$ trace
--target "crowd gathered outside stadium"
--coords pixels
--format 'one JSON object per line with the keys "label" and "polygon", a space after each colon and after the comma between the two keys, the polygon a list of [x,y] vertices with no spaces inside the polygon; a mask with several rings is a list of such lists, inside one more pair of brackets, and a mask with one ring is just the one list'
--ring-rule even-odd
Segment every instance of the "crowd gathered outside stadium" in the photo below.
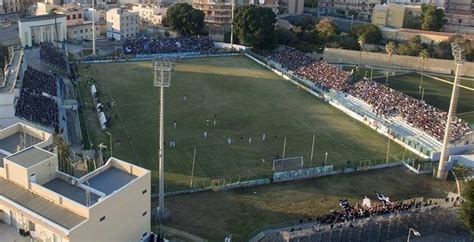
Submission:
{"label": "crowd gathered outside stadium", "polygon": [[67,62],[65,58],[63,53],[57,48],[53,46],[53,44],[45,42],[40,44],[40,59],[53,65],[57,67],[62,70],[67,70]]}
{"label": "crowd gathered outside stadium", "polygon": [[[407,123],[414,127],[427,133],[439,141],[442,141],[447,118],[447,113],[424,102],[413,98],[407,95],[371,80],[364,79],[357,81],[353,84],[349,83],[350,73],[346,72],[335,66],[307,55],[293,48],[285,46],[281,46],[267,55],[268,59],[280,65],[285,69],[313,82],[318,87],[324,90],[331,89],[352,95],[366,102],[372,107],[372,111],[378,115],[385,117],[394,116],[399,116]],[[467,133],[471,131],[469,125],[461,119],[456,119],[452,127],[449,141],[454,142],[460,139]]]}

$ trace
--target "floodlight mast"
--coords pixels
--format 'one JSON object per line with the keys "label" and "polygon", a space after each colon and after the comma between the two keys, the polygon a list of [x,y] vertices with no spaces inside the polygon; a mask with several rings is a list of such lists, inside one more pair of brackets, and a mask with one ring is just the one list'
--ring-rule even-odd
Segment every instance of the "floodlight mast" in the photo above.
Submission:
{"label": "floodlight mast", "polygon": [[171,82],[171,74],[174,69],[175,65],[173,60],[169,58],[159,58],[155,60],[154,67],[154,86],[160,87],[160,100],[159,123],[159,204],[157,216],[160,221],[165,220],[170,217],[170,211],[166,209],[164,201],[164,136],[164,88],[170,86]]}
{"label": "floodlight mast", "polygon": [[448,174],[448,149],[449,141],[451,130],[451,123],[454,117],[456,119],[456,112],[459,94],[459,83],[460,81],[458,77],[459,71],[460,66],[464,64],[465,60],[464,49],[462,45],[457,42],[451,44],[452,48],[452,52],[456,66],[455,78],[453,86],[448,114],[445,130],[442,147],[438,168],[437,177],[439,179],[446,179]]}

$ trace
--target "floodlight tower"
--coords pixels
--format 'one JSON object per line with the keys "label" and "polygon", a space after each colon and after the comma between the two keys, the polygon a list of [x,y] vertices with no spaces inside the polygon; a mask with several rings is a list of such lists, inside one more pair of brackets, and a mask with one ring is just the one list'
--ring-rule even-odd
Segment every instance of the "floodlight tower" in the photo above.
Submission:
{"label": "floodlight tower", "polygon": [[230,0],[232,1],[231,10],[231,29],[230,38],[231,50],[233,47],[233,40],[234,24],[234,14],[235,0]]}
{"label": "floodlight tower", "polygon": [[170,211],[165,208],[164,201],[164,136],[164,87],[170,87],[171,81],[171,75],[175,68],[175,63],[173,59],[167,58],[157,58],[154,63],[154,87],[160,87],[160,100],[159,123],[159,204],[157,216],[161,222],[162,221],[170,217]]}
{"label": "floodlight tower", "polygon": [[451,123],[456,117],[456,112],[459,94],[459,80],[458,75],[460,66],[464,64],[465,59],[464,52],[464,47],[460,45],[461,44],[456,42],[452,44],[452,52],[456,66],[455,78],[453,86],[448,114],[445,130],[442,147],[438,168],[437,177],[439,179],[446,179],[448,172],[448,151],[449,139],[451,128]]}
{"label": "floodlight tower", "polygon": [[92,3],[92,29],[92,37],[93,55],[94,57],[96,54],[96,44],[95,27],[95,12],[96,14],[95,5],[95,1],[97,0],[93,0]]}

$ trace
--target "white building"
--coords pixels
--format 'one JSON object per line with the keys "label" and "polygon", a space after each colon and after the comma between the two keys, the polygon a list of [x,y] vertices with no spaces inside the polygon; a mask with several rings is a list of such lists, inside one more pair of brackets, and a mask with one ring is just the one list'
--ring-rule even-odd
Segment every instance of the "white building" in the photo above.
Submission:
{"label": "white building", "polygon": [[106,17],[107,27],[107,38],[113,38],[117,40],[125,40],[123,39],[133,38],[138,36],[139,28],[139,18],[138,13],[129,11],[125,9],[121,8],[114,8],[107,11]]}
{"label": "white building", "polygon": [[67,37],[66,24],[66,15],[58,14],[55,15],[51,14],[44,14],[46,15],[33,16],[27,17],[19,21],[19,35],[21,42],[22,47],[31,46],[34,44],[38,44],[42,42],[46,42],[55,43],[65,41]]}
{"label": "white building", "polygon": [[140,4],[138,5],[133,5],[132,8],[131,12],[133,12],[138,13],[140,21],[147,22],[157,25],[158,25],[162,24],[162,20],[166,14],[167,8],[161,7],[157,5],[144,5]]}
{"label": "white building", "polygon": [[79,178],[74,177],[60,171],[60,164],[54,148],[52,148],[53,136],[49,133],[21,123],[0,130],[0,241],[39,241],[62,242],[109,241],[125,242],[136,241],[143,241],[150,233],[151,198],[150,193],[151,171],[111,157],[104,165],[89,173]]}

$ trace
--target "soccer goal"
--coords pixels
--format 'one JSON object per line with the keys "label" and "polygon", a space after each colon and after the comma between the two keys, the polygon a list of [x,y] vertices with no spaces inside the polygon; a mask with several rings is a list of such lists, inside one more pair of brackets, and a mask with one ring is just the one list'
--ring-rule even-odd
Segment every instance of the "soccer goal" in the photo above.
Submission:
{"label": "soccer goal", "polygon": [[298,169],[303,168],[304,164],[303,156],[299,156],[297,157],[290,157],[286,158],[278,159],[273,160],[273,171],[284,171]]}

